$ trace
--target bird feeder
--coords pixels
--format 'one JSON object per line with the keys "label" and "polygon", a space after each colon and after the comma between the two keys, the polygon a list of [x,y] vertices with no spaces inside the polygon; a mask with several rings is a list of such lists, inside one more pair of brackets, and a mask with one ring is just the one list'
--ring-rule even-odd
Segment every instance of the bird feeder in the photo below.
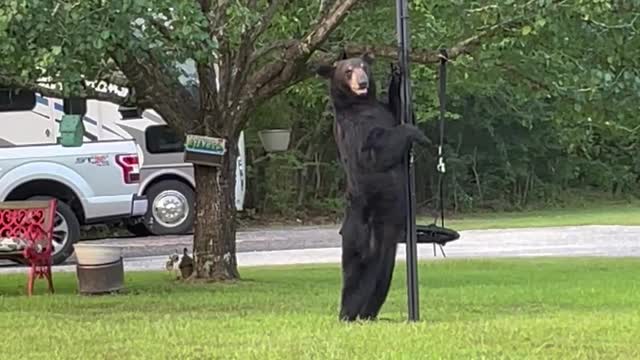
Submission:
{"label": "bird feeder", "polygon": [[226,140],[222,138],[209,137],[194,135],[187,135],[186,137],[184,155],[184,161],[186,162],[205,166],[218,167],[222,166],[223,161],[226,150]]}
{"label": "bird feeder", "polygon": [[60,123],[59,130],[60,135],[57,139],[58,144],[60,144],[65,147],[78,147],[82,145],[85,130],[84,128],[84,124],[80,115],[63,115]]}

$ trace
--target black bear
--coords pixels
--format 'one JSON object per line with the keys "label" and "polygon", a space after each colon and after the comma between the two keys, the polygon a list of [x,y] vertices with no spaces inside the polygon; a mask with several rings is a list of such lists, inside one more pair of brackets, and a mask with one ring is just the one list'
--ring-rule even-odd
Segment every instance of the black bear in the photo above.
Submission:
{"label": "black bear", "polygon": [[372,73],[372,57],[365,53],[360,57],[338,60],[333,66],[323,65],[315,72],[330,81],[330,95],[335,116],[334,133],[341,162],[346,174],[346,210],[340,233],[342,237],[342,267],[343,283],[339,318],[346,321],[375,319],[387,296],[394,268],[397,244],[405,235],[407,174],[403,159],[411,143],[427,144],[429,139],[416,127],[409,124],[401,124],[399,120],[399,88],[400,80],[398,72],[394,71],[389,87],[389,101],[385,104],[376,98],[376,86]]}

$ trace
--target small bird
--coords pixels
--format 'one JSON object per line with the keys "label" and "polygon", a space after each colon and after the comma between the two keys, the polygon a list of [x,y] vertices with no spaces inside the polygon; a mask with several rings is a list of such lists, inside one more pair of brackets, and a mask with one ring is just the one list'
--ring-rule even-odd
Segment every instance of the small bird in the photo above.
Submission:
{"label": "small bird", "polygon": [[176,279],[186,279],[190,277],[193,272],[194,266],[193,260],[191,256],[189,256],[187,248],[184,248],[181,256],[176,249],[174,254],[170,255],[168,260],[166,261],[165,266],[165,270],[174,272]]}
{"label": "small bird", "polygon": [[182,259],[180,260],[179,267],[181,274],[183,279],[186,279],[190,277],[193,272],[194,264],[193,265],[193,260],[188,254],[188,249],[184,247],[183,252]]}
{"label": "small bird", "polygon": [[176,264],[179,260],[179,255],[177,249],[176,249],[174,253],[171,255],[169,257],[168,261],[167,261],[165,266],[166,268],[166,270],[170,271],[173,269],[174,265],[175,262]]}

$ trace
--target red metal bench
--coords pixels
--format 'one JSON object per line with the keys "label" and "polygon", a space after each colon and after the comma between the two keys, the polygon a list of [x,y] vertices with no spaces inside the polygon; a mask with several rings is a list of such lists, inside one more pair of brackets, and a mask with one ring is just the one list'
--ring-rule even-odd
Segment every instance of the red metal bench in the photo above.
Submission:
{"label": "red metal bench", "polygon": [[30,266],[28,275],[27,294],[32,296],[35,279],[44,278],[48,281],[48,289],[52,294],[54,291],[52,277],[52,240],[54,220],[57,203],[55,199],[47,201],[16,201],[0,202],[0,259],[7,259]]}

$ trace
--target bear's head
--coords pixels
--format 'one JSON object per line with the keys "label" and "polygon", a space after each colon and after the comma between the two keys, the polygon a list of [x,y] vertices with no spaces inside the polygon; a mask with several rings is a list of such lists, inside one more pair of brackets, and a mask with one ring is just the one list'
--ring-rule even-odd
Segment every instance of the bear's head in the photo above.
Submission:
{"label": "bear's head", "polygon": [[347,58],[338,61],[331,65],[321,65],[316,69],[316,73],[320,76],[330,81],[331,91],[334,98],[338,97],[344,100],[349,99],[366,99],[375,98],[375,85],[372,74],[371,67],[373,63],[373,58],[370,54],[366,53],[359,57]]}

